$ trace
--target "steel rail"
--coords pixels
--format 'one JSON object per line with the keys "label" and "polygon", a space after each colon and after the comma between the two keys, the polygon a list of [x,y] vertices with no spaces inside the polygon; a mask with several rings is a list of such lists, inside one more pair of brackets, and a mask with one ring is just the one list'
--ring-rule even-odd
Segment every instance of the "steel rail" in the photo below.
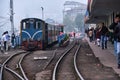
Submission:
{"label": "steel rail", "polygon": [[75,44],[71,46],[73,47],[71,47],[65,51],[63,55],[60,57],[55,66],[53,71],[52,80],[56,80],[56,74],[58,66],[65,55],[75,46],[75,45]]}
{"label": "steel rail", "polygon": [[6,67],[6,66],[5,64],[5,69],[12,73],[20,79],[22,80],[26,80],[22,77],[17,73],[11,69]]}
{"label": "steel rail", "polygon": [[78,52],[81,46],[79,43],[79,46],[76,51],[74,57],[74,66],[76,73],[77,73],[80,80],[85,80],[80,73],[78,69],[76,61]]}
{"label": "steel rail", "polygon": [[21,64],[25,56],[29,54],[30,52],[22,56],[18,64],[19,67],[23,76],[25,80],[29,80],[26,75]]}
{"label": "steel rail", "polygon": [[2,65],[1,63],[0,75],[0,80],[4,80],[2,79],[3,77],[3,70],[5,65],[10,59],[16,55],[21,54],[26,52],[20,52],[15,54],[14,54],[7,58],[3,63]]}

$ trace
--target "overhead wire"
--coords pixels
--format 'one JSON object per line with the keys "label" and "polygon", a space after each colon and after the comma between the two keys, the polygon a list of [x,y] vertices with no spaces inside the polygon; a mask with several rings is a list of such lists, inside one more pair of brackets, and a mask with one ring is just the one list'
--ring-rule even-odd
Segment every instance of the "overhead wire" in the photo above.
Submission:
{"label": "overhead wire", "polygon": [[9,19],[8,20],[0,22],[0,27],[3,27],[4,26],[10,22]]}

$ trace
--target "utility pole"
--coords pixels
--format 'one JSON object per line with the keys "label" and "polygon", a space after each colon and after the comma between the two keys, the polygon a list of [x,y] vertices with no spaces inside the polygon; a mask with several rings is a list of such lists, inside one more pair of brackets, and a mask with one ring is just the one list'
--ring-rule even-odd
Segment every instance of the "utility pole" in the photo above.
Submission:
{"label": "utility pole", "polygon": [[44,9],[45,8],[41,7],[42,11],[42,20],[44,20]]}
{"label": "utility pole", "polygon": [[14,33],[14,19],[13,14],[14,16],[13,9],[13,0],[10,0],[10,16],[11,28],[11,33]]}

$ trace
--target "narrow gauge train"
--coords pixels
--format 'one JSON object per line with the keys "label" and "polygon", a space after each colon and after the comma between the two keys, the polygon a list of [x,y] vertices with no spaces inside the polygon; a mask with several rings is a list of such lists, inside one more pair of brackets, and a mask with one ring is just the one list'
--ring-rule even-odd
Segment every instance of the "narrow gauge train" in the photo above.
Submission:
{"label": "narrow gauge train", "polygon": [[42,20],[37,18],[25,18],[27,19],[23,19],[20,24],[21,24],[20,31],[21,35],[20,33],[21,41],[21,43],[22,49],[27,50],[38,50],[43,49],[41,50],[47,49],[45,48],[49,46],[47,45],[52,45],[54,43],[58,41],[57,36],[61,33],[59,32],[63,32],[63,25],[54,25],[46,23],[44,23],[46,22]]}

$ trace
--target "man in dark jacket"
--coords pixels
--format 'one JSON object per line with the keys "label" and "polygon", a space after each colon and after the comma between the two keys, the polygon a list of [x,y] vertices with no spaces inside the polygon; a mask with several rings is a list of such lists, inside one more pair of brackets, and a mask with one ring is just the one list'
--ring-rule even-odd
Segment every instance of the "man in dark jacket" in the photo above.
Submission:
{"label": "man in dark jacket", "polygon": [[101,37],[102,49],[106,48],[107,50],[107,35],[106,35],[108,31],[108,28],[103,24],[105,23],[101,23],[100,27],[101,25],[101,31],[100,29],[101,35]]}
{"label": "man in dark jacket", "polygon": [[114,21],[109,27],[109,29],[113,30],[114,43],[114,53],[116,57],[117,55],[117,40],[116,36],[115,29],[118,24],[118,23],[120,20],[120,15],[116,15],[114,19]]}
{"label": "man in dark jacket", "polygon": [[118,65],[118,69],[120,69],[120,24],[119,22],[115,29],[116,38],[117,42],[117,57]]}

